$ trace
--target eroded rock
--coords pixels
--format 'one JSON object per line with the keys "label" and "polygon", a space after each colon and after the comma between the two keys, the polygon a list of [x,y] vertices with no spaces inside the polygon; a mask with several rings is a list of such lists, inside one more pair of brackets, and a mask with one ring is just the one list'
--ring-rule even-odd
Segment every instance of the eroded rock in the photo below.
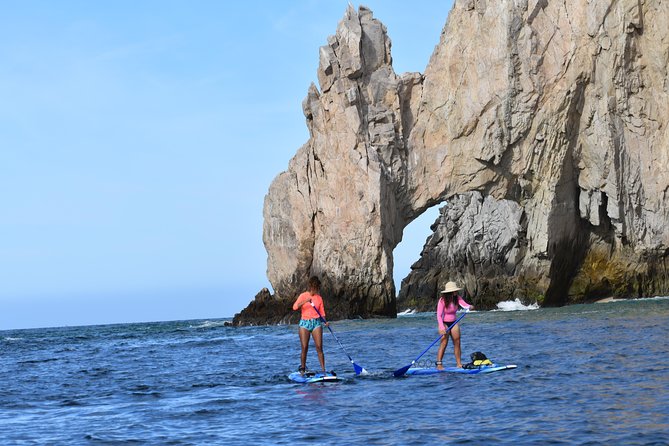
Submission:
{"label": "eroded rock", "polygon": [[[462,277],[476,304],[484,306],[515,296],[538,299],[546,306],[608,294],[649,295],[669,292],[665,262],[668,254],[669,121],[669,4],[634,0],[490,2],[460,0],[456,2],[425,72],[397,76],[391,66],[390,43],[384,27],[367,8],[348,9],[336,32],[320,50],[319,88],[312,84],[303,105],[311,137],[272,184],[265,200],[263,237],[268,253],[268,276],[279,300],[295,298],[311,274],[321,275],[332,317],[394,316],[396,309],[392,254],[407,224],[429,207],[447,202],[447,216],[438,232],[460,225],[459,236],[449,236],[448,244],[428,244],[419,263],[422,279],[411,280],[401,299],[411,299],[430,291],[440,279]],[[510,222],[503,238],[487,230],[492,222]],[[464,218],[481,240],[462,230]],[[461,199],[469,202],[458,215],[452,213]],[[596,267],[608,263],[617,265],[610,269]],[[506,213],[490,218],[503,207]]]}

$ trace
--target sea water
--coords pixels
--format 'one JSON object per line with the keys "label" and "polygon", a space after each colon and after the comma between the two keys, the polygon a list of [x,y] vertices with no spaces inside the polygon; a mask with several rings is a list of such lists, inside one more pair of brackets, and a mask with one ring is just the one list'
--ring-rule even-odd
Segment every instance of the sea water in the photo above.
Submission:
{"label": "sea water", "polygon": [[[225,325],[225,320],[191,321],[0,331],[0,444],[145,444],[166,445],[329,444],[352,445],[439,444],[669,444],[669,299],[658,298],[537,310],[511,304],[503,311],[471,312],[461,321],[463,363],[472,351],[481,351],[498,364],[518,364],[517,369],[484,375],[446,375],[392,377],[392,371],[409,364],[438,336],[434,313],[413,314],[395,319],[334,321],[331,326],[353,360],[370,372],[357,378],[346,355],[327,329],[324,334],[327,369],[333,369],[346,381],[326,384],[295,384],[286,377],[299,366],[299,345],[296,325],[234,328]],[[309,352],[308,367],[318,368],[314,348]],[[436,346],[418,361],[435,360]],[[447,365],[455,365],[450,344],[445,357]]]}

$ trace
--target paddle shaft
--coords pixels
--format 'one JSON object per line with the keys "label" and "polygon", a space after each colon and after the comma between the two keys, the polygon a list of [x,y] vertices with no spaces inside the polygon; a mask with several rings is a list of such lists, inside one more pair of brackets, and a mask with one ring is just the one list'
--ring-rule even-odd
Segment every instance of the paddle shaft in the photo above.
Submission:
{"label": "paddle shaft", "polygon": [[348,354],[343,346],[333,331],[329,326],[329,325],[326,320],[320,313],[314,304],[310,300],[309,304],[310,303],[314,309],[318,314],[320,318],[325,324],[344,352],[348,357],[351,362],[353,362],[353,360],[349,354]]}
{"label": "paddle shaft", "polygon": [[447,328],[444,334],[442,334],[430,344],[430,346],[423,351],[412,363],[412,366],[416,362],[433,346],[439,341],[440,341],[442,337],[447,335],[452,328],[467,314],[467,311],[461,315],[449,326]]}
{"label": "paddle shaft", "polygon": [[443,336],[447,335],[450,330],[468,313],[468,310],[461,315],[449,326],[447,328],[444,334],[440,334],[440,336],[433,341],[420,355],[414,360],[409,365],[395,371],[393,376],[398,377],[404,375],[408,369],[412,366],[431,348],[438,342],[440,341]]}
{"label": "paddle shaft", "polygon": [[352,358],[348,353],[333,331],[330,327],[326,320],[321,314],[314,304],[310,300],[309,302],[314,309],[316,311],[320,318],[325,324],[348,358],[353,365],[355,370],[356,374],[367,373],[364,368],[356,364]]}

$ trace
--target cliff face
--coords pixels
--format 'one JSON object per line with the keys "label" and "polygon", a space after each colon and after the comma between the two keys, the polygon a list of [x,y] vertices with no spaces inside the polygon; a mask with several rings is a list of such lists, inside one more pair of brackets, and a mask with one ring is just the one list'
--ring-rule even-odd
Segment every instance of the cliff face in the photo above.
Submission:
{"label": "cliff face", "polygon": [[268,276],[279,299],[293,300],[303,290],[309,275],[317,274],[321,277],[324,292],[328,298],[328,314],[335,318],[359,316],[394,316],[396,312],[394,284],[392,278],[392,250],[400,240],[403,226],[395,224],[400,214],[397,208],[396,190],[406,176],[406,141],[417,107],[413,90],[423,79],[418,73],[396,77],[391,65],[390,44],[384,25],[372,17],[371,11],[361,7],[358,12],[349,7],[336,32],[320,50],[319,78],[320,90],[312,84],[302,105],[311,137],[290,162],[289,168],[274,180],[265,199],[263,239],[268,252]]}
{"label": "cliff face", "polygon": [[[506,268],[490,270],[484,266],[494,258],[481,258],[476,240],[457,250],[460,262],[447,267],[449,277],[465,281],[481,303],[512,297],[537,298],[547,305],[561,305],[570,300],[585,300],[608,295],[640,296],[668,291],[669,285],[665,265],[669,238],[667,205],[669,141],[668,79],[669,41],[668,33],[669,5],[648,1],[580,1],[553,2],[537,1],[501,2],[469,1],[457,3],[424,76],[423,102],[407,148],[431,154],[432,159],[411,169],[411,185],[420,195],[446,198],[469,191],[518,203],[522,209],[515,254]],[[423,172],[433,175],[426,164],[435,163],[448,175],[439,185],[427,180]],[[504,223],[506,217],[483,212],[479,221]],[[423,266],[406,279],[407,287],[421,279]],[[401,293],[409,298],[419,297],[408,289]],[[462,216],[446,215],[452,223]],[[441,268],[436,260],[427,269]]]}
{"label": "cliff face", "polygon": [[[667,192],[669,188],[669,28],[669,5],[648,0],[546,1],[519,0],[513,1],[457,0],[424,74],[395,75],[391,67],[390,43],[384,26],[366,9],[348,9],[335,34],[320,51],[319,90],[312,85],[303,105],[311,137],[271,185],[264,206],[264,240],[268,253],[268,275],[278,299],[293,299],[311,274],[322,275],[332,317],[394,315],[396,310],[392,277],[392,252],[407,224],[430,206],[446,202],[432,236],[400,293],[400,308],[433,297],[446,279],[463,281],[475,303],[485,306],[513,297],[541,300],[547,306],[608,295],[638,296],[669,292],[669,276],[665,264],[669,251]],[[244,324],[244,312],[235,321]]]}

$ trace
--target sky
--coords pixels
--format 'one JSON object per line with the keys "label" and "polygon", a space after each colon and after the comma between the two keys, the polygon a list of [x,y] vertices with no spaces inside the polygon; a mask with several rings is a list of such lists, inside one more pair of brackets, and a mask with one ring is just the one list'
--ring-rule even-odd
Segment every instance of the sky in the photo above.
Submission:
{"label": "sky", "polygon": [[[262,206],[270,184],[309,137],[301,105],[311,83],[317,83],[318,52],[345,13],[349,1],[319,0],[232,2],[201,0],[196,2],[160,0],[98,2],[66,0],[8,0],[0,18],[0,331],[9,329],[231,317],[245,307],[263,287],[272,288],[266,276],[267,256],[262,240]],[[424,71],[443,28],[453,1],[422,1],[411,4],[397,0],[370,0],[365,3],[386,26],[391,40],[394,72]],[[395,249],[395,280],[398,285],[418,256],[438,212],[432,208],[406,228],[403,242]]]}

